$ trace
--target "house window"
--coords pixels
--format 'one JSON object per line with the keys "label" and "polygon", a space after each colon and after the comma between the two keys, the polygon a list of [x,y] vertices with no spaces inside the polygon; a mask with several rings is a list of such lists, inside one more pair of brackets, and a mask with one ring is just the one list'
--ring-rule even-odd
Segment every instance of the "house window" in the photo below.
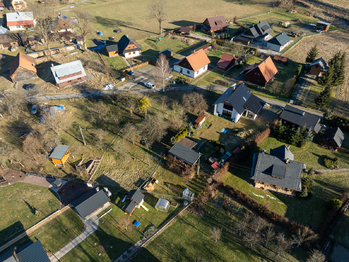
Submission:
{"label": "house window", "polygon": [[195,72],[198,74],[199,72],[200,71]]}
{"label": "house window", "polygon": [[233,111],[233,106],[229,105],[224,103],[223,106],[223,108],[229,110],[229,111]]}
{"label": "house window", "polygon": [[190,74],[190,72],[191,71],[187,70],[187,74]]}
{"label": "house window", "polygon": [[76,79],[79,80],[81,80],[81,78]]}
{"label": "house window", "polygon": [[134,50],[133,54],[137,53],[135,52]]}
{"label": "house window", "polygon": [[73,81],[69,80],[68,83],[71,83]]}

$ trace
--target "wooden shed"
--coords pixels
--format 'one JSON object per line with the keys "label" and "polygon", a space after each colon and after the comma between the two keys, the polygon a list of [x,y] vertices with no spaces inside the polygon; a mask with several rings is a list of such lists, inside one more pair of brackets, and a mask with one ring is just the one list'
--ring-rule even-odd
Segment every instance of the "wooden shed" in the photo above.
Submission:
{"label": "wooden shed", "polygon": [[329,30],[331,23],[326,22],[322,21],[318,21],[316,25],[316,29],[319,29],[325,32],[327,32]]}
{"label": "wooden shed", "polygon": [[205,121],[206,120],[206,116],[203,112],[195,121],[194,124],[196,128],[200,128]]}
{"label": "wooden shed", "polygon": [[59,166],[64,167],[69,157],[70,153],[69,149],[70,147],[71,146],[63,145],[58,145],[54,150],[50,156],[51,159],[55,166]]}
{"label": "wooden shed", "polygon": [[173,56],[173,50],[172,50],[168,48],[164,50],[159,53],[159,55],[165,55],[165,57],[169,59],[170,58]]}

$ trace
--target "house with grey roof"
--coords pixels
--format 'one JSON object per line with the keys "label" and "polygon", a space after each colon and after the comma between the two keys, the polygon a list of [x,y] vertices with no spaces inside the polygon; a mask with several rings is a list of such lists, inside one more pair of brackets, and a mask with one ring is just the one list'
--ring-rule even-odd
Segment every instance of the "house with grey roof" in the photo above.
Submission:
{"label": "house with grey roof", "polygon": [[144,194],[142,193],[138,190],[131,190],[124,199],[123,202],[125,202],[125,204],[122,208],[122,209],[126,214],[131,215],[133,215],[132,214],[136,208],[140,208],[140,207],[144,202]]}
{"label": "house with grey roof", "polygon": [[53,65],[52,63],[51,70],[51,71],[54,77],[57,86],[60,87],[64,87],[79,83],[80,83],[86,80],[86,74],[84,69],[80,60],[76,60],[78,61],[75,61],[59,65]]}
{"label": "house with grey roof", "polygon": [[328,148],[335,149],[337,149],[341,147],[343,142],[345,138],[345,136],[341,129],[338,127],[336,128],[330,128],[326,130],[322,137],[322,144]]}
{"label": "house with grey roof", "polygon": [[189,139],[185,138],[186,139],[182,139],[178,142],[169,150],[168,154],[174,155],[173,156],[177,159],[178,159],[183,162],[190,165],[190,166],[194,166],[200,157],[200,154],[192,149],[196,144],[196,143]]}
{"label": "house with grey roof", "polygon": [[78,215],[85,220],[89,219],[91,216],[100,212],[110,205],[109,200],[110,202],[110,200],[107,194],[104,190],[99,189],[99,187],[90,190],[85,194],[76,200],[72,203],[72,206]]}
{"label": "house with grey roof", "polygon": [[307,130],[311,130],[314,134],[319,132],[321,128],[320,122],[321,118],[320,116],[313,114],[289,105],[286,105],[286,106],[283,111],[280,115],[280,118],[283,124],[296,128],[301,127],[306,127]]}
{"label": "house with grey roof", "polygon": [[118,50],[119,54],[125,56],[126,58],[131,57],[139,56],[140,55],[142,50],[142,46],[140,45],[134,40],[128,37],[128,35],[123,35],[120,39],[118,43]]}
{"label": "house with grey roof", "polygon": [[266,47],[269,48],[274,51],[280,52],[293,42],[293,40],[291,40],[285,32],[284,32],[275,36],[268,41],[266,43]]}
{"label": "house with grey roof", "polygon": [[245,39],[249,39],[252,43],[261,42],[265,41],[271,38],[271,35],[270,35],[273,31],[271,27],[267,21],[266,20],[254,25],[243,33],[240,36]]}
{"label": "house with grey roof", "polygon": [[310,65],[309,74],[314,75],[318,77],[321,77],[325,71],[327,71],[329,67],[327,65],[326,61],[321,57],[317,59],[312,63]]}
{"label": "house with grey roof", "polygon": [[281,146],[281,147],[270,150],[270,154],[260,153],[256,153],[254,154],[251,172],[251,180],[253,180],[255,188],[258,188],[279,193],[293,197],[296,192],[302,192],[302,186],[301,181],[303,170],[307,167],[303,163],[295,161],[292,153],[289,149],[289,147]]}
{"label": "house with grey roof", "polygon": [[260,113],[261,113],[265,103],[264,101],[251,93],[244,83],[235,84],[224,92],[218,99],[214,104],[214,115],[224,116],[230,119],[236,124],[242,116],[252,120],[255,120]]}
{"label": "house with grey roof", "polygon": [[47,255],[40,241],[37,241],[33,243],[29,243],[23,247],[18,249],[19,250],[11,248],[5,252],[0,255],[0,261],[7,262],[50,262],[50,260]]}

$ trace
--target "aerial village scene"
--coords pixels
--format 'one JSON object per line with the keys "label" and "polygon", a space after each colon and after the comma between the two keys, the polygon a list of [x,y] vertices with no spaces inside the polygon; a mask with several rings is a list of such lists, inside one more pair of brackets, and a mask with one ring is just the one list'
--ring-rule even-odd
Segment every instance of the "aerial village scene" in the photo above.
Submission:
{"label": "aerial village scene", "polygon": [[349,1],[337,0],[94,0],[0,0],[1,21],[0,26],[0,262],[77,262],[236,261],[349,262],[349,68],[346,52],[349,48]]}

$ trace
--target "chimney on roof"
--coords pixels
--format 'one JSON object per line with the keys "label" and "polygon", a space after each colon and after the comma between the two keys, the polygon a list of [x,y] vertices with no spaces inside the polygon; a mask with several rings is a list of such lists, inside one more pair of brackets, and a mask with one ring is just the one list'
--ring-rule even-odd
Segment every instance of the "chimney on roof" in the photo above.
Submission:
{"label": "chimney on roof", "polygon": [[286,149],[289,150],[290,150],[290,145],[286,146]]}
{"label": "chimney on roof", "polygon": [[302,113],[302,116],[306,115],[305,114],[304,110]]}
{"label": "chimney on roof", "polygon": [[285,160],[285,161],[287,165],[290,161],[289,158],[288,158]]}
{"label": "chimney on roof", "polygon": [[128,33],[126,36],[128,37]]}

